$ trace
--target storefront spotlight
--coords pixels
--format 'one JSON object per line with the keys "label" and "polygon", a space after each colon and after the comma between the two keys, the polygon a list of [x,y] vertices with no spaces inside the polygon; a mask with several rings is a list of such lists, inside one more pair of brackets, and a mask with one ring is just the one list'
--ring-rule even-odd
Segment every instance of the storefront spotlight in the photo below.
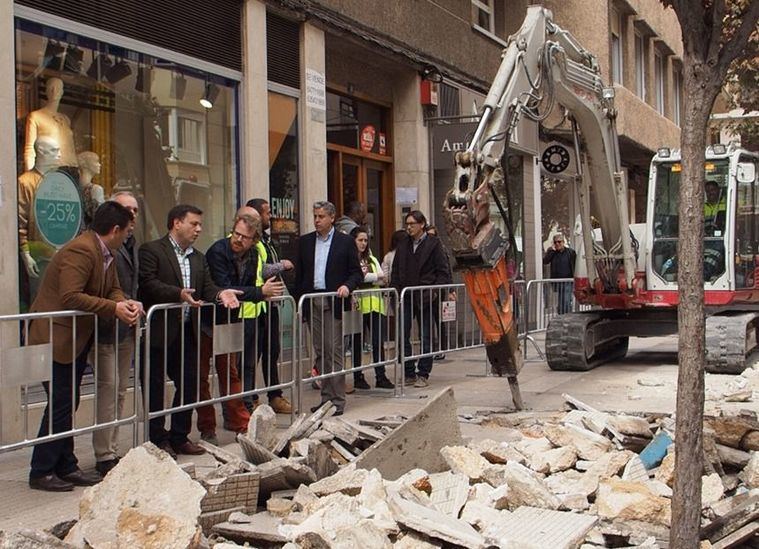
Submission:
{"label": "storefront spotlight", "polygon": [[220,91],[218,86],[214,84],[210,83],[206,83],[204,95],[200,100],[200,104],[207,109],[211,109],[218,96]]}
{"label": "storefront spotlight", "polygon": [[65,50],[65,46],[59,43],[48,40],[44,55],[43,66],[49,68],[56,70],[60,70],[63,59],[63,54]]}
{"label": "storefront spotlight", "polygon": [[111,67],[105,74],[105,78],[109,83],[114,84],[122,80],[132,74],[132,70],[129,64],[125,60],[121,60]]}
{"label": "storefront spotlight", "polygon": [[183,100],[185,93],[187,85],[187,81],[184,76],[180,73],[174,73],[172,79],[170,90],[170,97],[179,100]]}
{"label": "storefront spotlight", "polygon": [[112,60],[104,53],[99,53],[94,59],[86,74],[90,77],[96,80],[100,80],[103,75],[112,68],[113,64]]}
{"label": "storefront spotlight", "polygon": [[83,50],[72,44],[70,44],[67,49],[64,61],[63,71],[75,74],[79,74],[82,70],[83,58],[84,54]]}
{"label": "storefront spotlight", "polygon": [[439,83],[443,82],[443,77],[441,73],[438,68],[432,65],[427,65],[422,68],[420,75],[421,74],[422,79],[430,82]]}

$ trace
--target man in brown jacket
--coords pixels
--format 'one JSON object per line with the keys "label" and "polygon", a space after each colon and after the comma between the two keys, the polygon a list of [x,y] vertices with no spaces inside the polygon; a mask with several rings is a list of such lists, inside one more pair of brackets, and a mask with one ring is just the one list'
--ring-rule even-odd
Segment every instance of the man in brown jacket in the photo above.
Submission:
{"label": "man in brown jacket", "polygon": [[[63,310],[76,310],[108,318],[115,317],[129,325],[135,324],[143,312],[140,302],[126,300],[120,288],[112,253],[121,246],[133,221],[130,211],[116,202],[105,202],[96,212],[90,229],[64,246],[54,257],[46,270],[37,296],[31,307],[31,312],[47,312]],[[93,343],[94,321],[93,316],[80,316],[76,318],[75,332],[73,316],[52,319],[53,356],[52,380],[43,384],[48,396],[48,402],[40,426],[38,437],[48,436],[51,423],[53,434],[72,430],[72,409],[78,408],[80,383],[85,369],[88,352]],[[102,478],[96,473],[86,473],[79,469],[72,436],[35,445],[33,450],[29,482],[30,488],[51,491],[71,491],[75,485],[84,486],[97,483]],[[51,321],[43,319],[30,322],[28,345],[50,343]]]}

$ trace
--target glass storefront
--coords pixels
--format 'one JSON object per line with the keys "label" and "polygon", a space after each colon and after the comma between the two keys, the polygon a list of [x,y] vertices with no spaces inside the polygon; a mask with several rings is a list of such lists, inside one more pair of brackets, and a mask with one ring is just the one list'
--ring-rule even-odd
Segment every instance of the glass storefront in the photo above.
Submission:
{"label": "glass storefront", "polygon": [[[19,242],[22,252],[27,250],[40,273],[56,250],[86,226],[98,204],[117,191],[130,191],[137,197],[141,209],[135,237],[141,242],[157,238],[166,233],[166,213],[177,203],[190,203],[204,210],[204,230],[197,245],[202,250],[224,235],[236,207],[238,187],[236,99],[238,82],[155,57],[25,20],[16,19],[16,83],[19,196]],[[29,276],[28,261],[21,261],[21,305],[30,303],[40,278]]]}

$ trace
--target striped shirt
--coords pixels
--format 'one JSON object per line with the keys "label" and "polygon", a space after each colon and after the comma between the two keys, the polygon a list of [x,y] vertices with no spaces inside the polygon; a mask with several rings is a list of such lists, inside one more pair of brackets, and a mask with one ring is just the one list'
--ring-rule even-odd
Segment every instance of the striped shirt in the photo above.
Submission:
{"label": "striped shirt", "polygon": [[191,288],[191,273],[189,256],[194,253],[194,249],[190,246],[183,250],[181,248],[171,236],[168,237],[174,250],[181,271],[183,288]]}

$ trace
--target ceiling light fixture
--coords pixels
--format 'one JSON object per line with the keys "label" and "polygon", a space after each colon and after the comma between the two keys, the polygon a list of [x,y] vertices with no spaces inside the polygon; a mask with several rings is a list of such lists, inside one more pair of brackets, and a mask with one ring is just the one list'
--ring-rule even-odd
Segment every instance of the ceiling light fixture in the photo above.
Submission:
{"label": "ceiling light fixture", "polygon": [[132,70],[130,65],[126,61],[122,59],[115,64],[108,70],[105,73],[104,77],[109,83],[114,84],[122,80],[132,74]]}
{"label": "ceiling light fixture", "polygon": [[86,74],[90,77],[96,80],[99,80],[112,68],[113,64],[112,60],[104,53],[99,53],[94,57],[93,61]]}
{"label": "ceiling light fixture", "polygon": [[218,86],[212,83],[207,82],[205,86],[204,96],[200,99],[200,103],[203,107],[207,109],[211,109],[219,94],[220,90]]}

